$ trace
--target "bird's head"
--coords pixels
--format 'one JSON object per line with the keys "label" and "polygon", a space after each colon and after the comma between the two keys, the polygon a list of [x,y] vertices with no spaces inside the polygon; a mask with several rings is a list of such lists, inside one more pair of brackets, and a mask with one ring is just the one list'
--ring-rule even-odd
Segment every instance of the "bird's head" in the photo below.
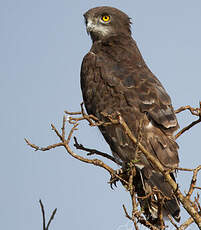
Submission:
{"label": "bird's head", "polygon": [[87,11],[84,15],[87,31],[90,34],[93,41],[101,40],[115,35],[125,34],[126,36],[130,36],[131,34],[130,26],[131,22],[129,17],[128,16],[128,15],[117,9],[116,8],[104,6],[105,7],[99,7],[93,8]]}

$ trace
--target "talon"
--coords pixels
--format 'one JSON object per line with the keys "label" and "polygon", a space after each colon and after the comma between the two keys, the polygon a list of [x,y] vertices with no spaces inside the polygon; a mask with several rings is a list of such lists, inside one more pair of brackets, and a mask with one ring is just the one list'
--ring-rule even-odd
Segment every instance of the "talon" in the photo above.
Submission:
{"label": "talon", "polygon": [[107,183],[110,183],[110,186],[112,190],[114,190],[113,186],[114,184],[116,188],[117,186],[116,182],[119,180],[115,175],[116,174],[112,175],[109,182]]}
{"label": "talon", "polygon": [[117,187],[117,183],[119,180],[118,176],[117,178],[116,175],[120,175],[119,176],[123,174],[124,172],[122,168],[117,170],[116,170],[114,174],[112,175],[111,176],[110,181],[107,183],[110,183],[110,186],[112,190],[114,190],[113,186],[114,184],[116,188]]}
{"label": "talon", "polygon": [[111,182],[110,186],[113,191],[114,189],[112,183]]}
{"label": "talon", "polygon": [[125,173],[124,172],[122,168],[118,169],[116,171],[117,176],[118,175]]}

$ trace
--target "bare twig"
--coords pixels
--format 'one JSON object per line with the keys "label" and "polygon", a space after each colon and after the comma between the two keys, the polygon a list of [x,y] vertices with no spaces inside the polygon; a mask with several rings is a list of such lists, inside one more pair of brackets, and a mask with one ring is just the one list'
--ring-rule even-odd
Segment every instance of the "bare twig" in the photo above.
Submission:
{"label": "bare twig", "polygon": [[185,127],[181,130],[175,135],[175,139],[176,139],[180,136],[185,132],[197,124],[201,122],[201,118],[200,118],[197,120],[192,122],[192,123]]}
{"label": "bare twig", "polygon": [[192,115],[198,116],[200,118],[197,120],[192,122],[192,123],[185,127],[176,134],[175,137],[176,139],[185,132],[197,124],[201,122],[201,101],[199,104],[200,107],[198,108],[192,108],[192,107],[188,105],[189,106],[183,106],[176,110],[175,109],[175,113],[179,113],[183,111],[188,110],[190,111]]}
{"label": "bare twig", "polygon": [[45,217],[45,212],[43,204],[41,200],[39,200],[40,205],[42,214],[43,222],[43,230],[46,230],[46,226]]}
{"label": "bare twig", "polygon": [[74,124],[74,125],[70,131],[67,139],[65,142],[66,144],[70,144],[69,143],[74,132],[74,131],[78,130],[77,127],[79,124],[77,123],[78,124]]}
{"label": "bare twig", "polygon": [[136,174],[136,171],[134,165],[132,165],[130,169],[129,185],[128,190],[129,190],[132,201],[132,217],[135,229],[137,230],[139,229],[137,225],[135,214],[138,209],[137,208],[137,204],[136,200],[135,191],[134,193],[135,189],[133,183],[133,179]]}
{"label": "bare twig", "polygon": [[172,215],[168,215],[168,218],[171,223],[175,228],[175,229],[179,229],[178,228],[177,224],[176,224],[171,216]]}
{"label": "bare twig", "polygon": [[[74,143],[75,141],[74,145],[77,149],[82,150],[88,152],[87,154],[88,156],[90,155],[94,155],[94,154],[105,157],[106,158],[107,158],[115,163],[117,163],[114,157],[113,157],[110,155],[106,153],[101,152],[95,149],[90,149],[85,147],[81,144],[79,144],[76,137],[74,137]],[[118,164],[123,165],[121,164],[120,163],[120,162],[118,162]]]}
{"label": "bare twig", "polygon": [[196,186],[197,179],[197,175],[198,173],[201,169],[201,165],[199,166],[195,169],[193,171],[193,175],[190,186],[189,190],[186,196],[187,198],[191,198],[190,197],[192,194],[194,190],[195,184]]}
{"label": "bare twig", "polygon": [[136,197],[134,192],[134,188],[132,188],[133,192],[132,191],[133,195],[131,196],[132,198],[132,208],[133,206],[132,210],[133,208],[132,212],[132,216],[134,225],[136,230],[140,229],[138,228],[136,219],[137,219],[135,215],[135,214],[137,211],[138,210],[137,207]]}
{"label": "bare twig", "polygon": [[39,200],[40,205],[42,214],[43,222],[43,230],[48,230],[51,223],[54,218],[55,214],[56,214],[57,208],[55,208],[51,215],[51,216],[48,222],[47,226],[46,227],[45,212],[44,207],[42,202],[43,201]]}
{"label": "bare twig", "polygon": [[194,108],[189,105],[185,106],[183,106],[176,110],[175,111],[176,114],[186,110],[189,110],[190,111],[192,115],[199,116],[200,116],[200,108]]}
{"label": "bare twig", "polygon": [[99,123],[99,119],[97,118],[93,115],[87,115],[84,110],[83,105],[83,103],[80,104],[81,108],[81,112],[72,112],[66,111],[64,112],[68,115],[81,115],[81,117],[68,117],[68,120],[70,124],[74,124],[78,122],[83,120],[87,120],[88,121],[90,126],[95,126],[100,125]]}
{"label": "bare twig", "polygon": [[66,110],[64,112],[68,115],[81,115],[83,113],[79,112],[70,112]]}
{"label": "bare twig", "polygon": [[62,136],[59,132],[52,123],[51,125],[52,129],[60,139],[63,143],[64,141],[64,140]]}
{"label": "bare twig", "polygon": [[191,217],[185,221],[181,226],[180,224],[180,228],[179,226],[177,230],[184,230],[190,226],[194,221],[192,217]]}
{"label": "bare twig", "polygon": [[159,218],[160,228],[162,230],[165,228],[164,222],[163,219],[163,214],[162,210],[164,203],[164,199],[161,194],[161,192],[157,192],[156,194],[157,198],[157,204],[158,210],[158,214],[157,214]]}
{"label": "bare twig", "polygon": [[62,128],[62,139],[65,140],[65,128],[66,120],[66,116],[63,116],[63,124],[61,130]]}
{"label": "bare twig", "polygon": [[52,220],[53,220],[57,210],[57,209],[57,208],[53,210],[55,211],[53,211],[51,216],[49,220],[47,225],[46,230],[48,230]]}
{"label": "bare twig", "polygon": [[37,146],[34,144],[32,144],[29,140],[25,138],[26,143],[36,151],[39,151],[37,150],[42,151],[47,151],[60,146],[63,146],[63,143],[62,142],[47,146],[48,147],[41,147]]}
{"label": "bare twig", "polygon": [[139,199],[143,199],[142,200],[149,198],[151,196],[155,194],[152,192],[148,193],[147,195],[143,196],[138,196],[135,198]]}
{"label": "bare twig", "polygon": [[199,116],[201,116],[201,100],[199,103],[199,108],[194,108],[189,105],[180,107],[179,109],[175,110],[175,112],[176,114],[181,112],[185,110],[189,110],[190,111],[192,115]]}
{"label": "bare twig", "polygon": [[197,197],[195,197],[195,202],[199,210],[200,212],[201,210],[201,206],[199,202],[200,195],[197,193]]}
{"label": "bare twig", "polygon": [[[67,140],[65,140],[53,124],[51,124],[51,126],[54,131],[59,138],[62,142],[56,144],[50,145],[46,147],[42,147],[36,146],[37,145],[31,143],[29,140],[25,139],[26,143],[31,147],[36,150],[44,151],[49,150],[53,148],[55,148],[59,146],[64,146],[68,153],[73,157],[83,162],[95,165],[103,168],[107,170],[110,174],[111,175],[115,176],[120,180],[125,183],[129,183],[122,178],[116,174],[115,170],[114,170],[106,164],[100,160],[98,159],[89,159],[78,155],[72,151],[69,145],[69,143],[71,139],[74,132],[75,131],[77,130],[78,123],[74,124],[68,135]],[[65,127],[66,120],[64,116],[63,121],[63,127]]]}
{"label": "bare twig", "polygon": [[175,168],[175,170],[186,171],[192,172],[194,169],[183,168],[177,167],[179,168]]}

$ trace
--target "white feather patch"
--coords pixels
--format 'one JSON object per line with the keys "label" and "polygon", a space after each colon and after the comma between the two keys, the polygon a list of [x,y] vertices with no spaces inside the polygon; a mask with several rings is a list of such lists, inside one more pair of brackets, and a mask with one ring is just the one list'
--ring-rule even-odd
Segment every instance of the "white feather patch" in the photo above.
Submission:
{"label": "white feather patch", "polygon": [[108,28],[109,27],[102,24],[97,24],[92,21],[93,20],[88,19],[87,23],[86,27],[87,25],[87,31],[90,32],[96,32],[102,34],[104,36],[105,36],[110,33],[110,29]]}

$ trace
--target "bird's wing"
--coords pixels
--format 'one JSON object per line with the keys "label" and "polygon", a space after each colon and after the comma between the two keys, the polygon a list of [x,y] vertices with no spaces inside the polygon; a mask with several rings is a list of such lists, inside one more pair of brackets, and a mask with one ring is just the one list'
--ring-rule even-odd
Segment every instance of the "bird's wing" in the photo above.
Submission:
{"label": "bird's wing", "polygon": [[[110,58],[102,57],[101,56],[96,59],[96,65],[100,69],[101,77],[113,91],[117,92],[118,96],[117,100],[120,100],[119,108],[130,129],[136,130],[137,126],[136,123],[143,118],[144,113],[150,122],[150,126],[145,130],[147,137],[147,141],[144,146],[150,145],[155,154],[161,162],[165,165],[173,167],[177,166],[179,161],[177,152],[178,146],[174,140],[173,134],[175,130],[177,130],[179,126],[172,106],[170,97],[169,96],[158,79],[156,78],[145,64],[137,66],[133,63],[131,58],[123,53],[124,57],[123,61],[119,62]],[[123,95],[127,103],[127,105],[123,102],[122,95]],[[129,106],[130,112],[128,113],[124,112]],[[113,107],[114,110],[117,109]]]}
{"label": "bird's wing", "polygon": [[[150,122],[150,126],[145,130],[146,136],[144,143],[148,150],[158,157],[159,160],[165,165],[173,167],[177,165],[179,161],[177,152],[178,146],[174,140],[173,133],[178,127],[177,120],[172,107],[170,98],[158,79],[153,75],[146,65],[140,65],[137,67],[133,63],[131,58],[123,53],[121,54],[126,56],[118,62],[118,61],[115,55],[112,56],[112,52],[116,52],[111,50],[107,55],[105,51],[101,56],[90,52],[84,58],[81,70],[81,85],[85,104],[88,113],[94,114],[100,118],[100,112],[103,111],[107,113],[111,113],[116,111],[120,112],[135,136],[138,135],[139,120],[146,114],[146,119]],[[123,157],[127,153],[127,155],[132,154],[132,148],[130,142],[118,126],[112,130],[109,130],[110,126],[101,130],[106,140],[110,140],[110,146],[119,146],[118,153]],[[112,151],[117,152],[113,147]]]}
{"label": "bird's wing", "polygon": [[123,81],[125,88],[125,94],[129,103],[132,104],[136,103],[135,100],[137,100],[140,108],[141,112],[146,112],[150,119],[154,121],[156,124],[160,125],[163,130],[168,133],[174,131],[178,128],[178,123],[171,103],[171,99],[157,78],[148,70],[141,70],[143,71],[132,72],[127,75]]}

